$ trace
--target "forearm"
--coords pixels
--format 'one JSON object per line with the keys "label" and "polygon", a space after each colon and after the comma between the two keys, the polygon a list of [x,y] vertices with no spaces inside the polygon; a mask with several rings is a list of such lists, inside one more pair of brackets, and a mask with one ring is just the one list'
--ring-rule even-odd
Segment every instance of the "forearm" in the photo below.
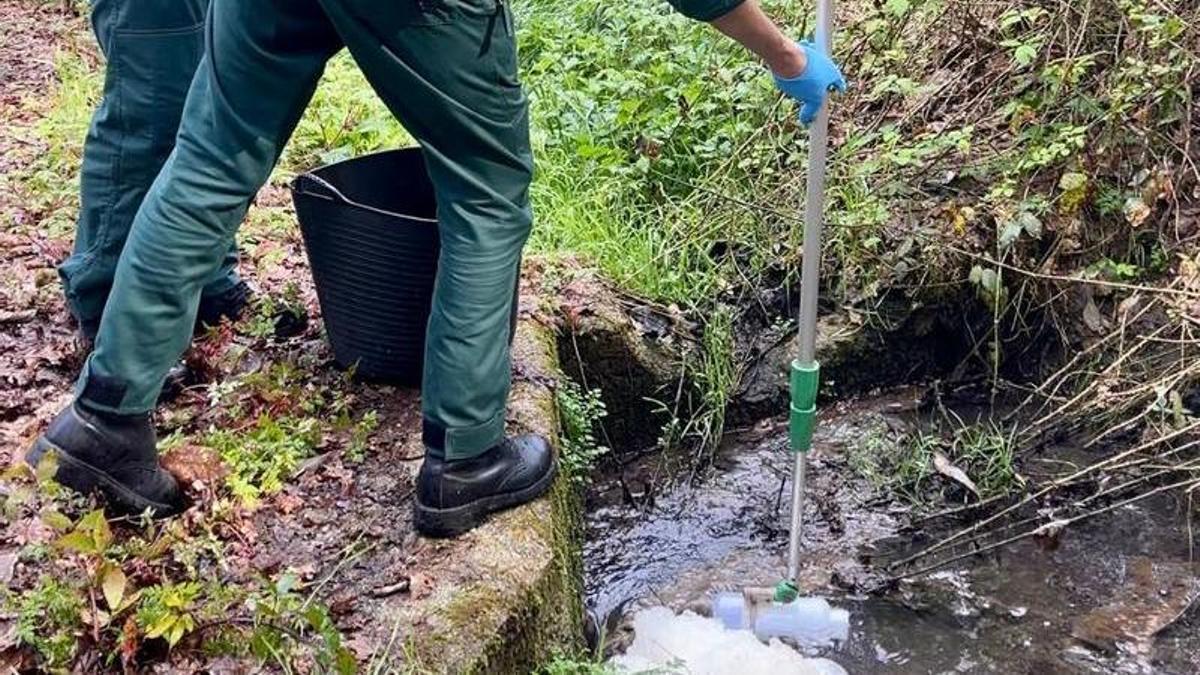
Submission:
{"label": "forearm", "polygon": [[831,90],[846,91],[846,81],[831,57],[808,42],[793,43],[763,11],[756,0],[668,0],[671,5],[690,18],[711,23],[720,32],[739,43],[763,60],[773,73],[776,85],[782,92],[800,103],[799,120],[804,125],[810,124],[822,108]]}
{"label": "forearm", "polygon": [[746,0],[728,12],[711,21],[712,25],[725,35],[735,40],[763,60],[770,69],[777,75],[784,78],[792,78],[803,72],[806,66],[806,59],[804,51],[798,47],[792,39],[785,35],[771,19],[764,13],[756,0]]}

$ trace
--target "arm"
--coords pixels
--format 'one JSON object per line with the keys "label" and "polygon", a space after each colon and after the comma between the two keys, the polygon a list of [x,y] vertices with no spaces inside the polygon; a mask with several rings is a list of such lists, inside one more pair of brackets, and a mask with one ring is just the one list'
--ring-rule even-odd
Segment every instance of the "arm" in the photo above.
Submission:
{"label": "arm", "polygon": [[746,0],[729,12],[711,21],[712,25],[723,34],[735,40],[764,61],[774,74],[784,78],[792,78],[801,74],[805,69],[807,62],[805,52],[796,42],[784,35],[778,27],[762,10],[756,0]]}
{"label": "arm", "polygon": [[763,11],[756,0],[668,0],[671,4],[685,15],[695,19],[709,22],[719,31],[738,42],[762,59],[772,71],[777,87],[787,95],[801,103],[800,120],[807,125],[814,119],[830,89],[845,91],[846,83],[838,68],[829,57],[806,42],[797,43],[788,38]]}

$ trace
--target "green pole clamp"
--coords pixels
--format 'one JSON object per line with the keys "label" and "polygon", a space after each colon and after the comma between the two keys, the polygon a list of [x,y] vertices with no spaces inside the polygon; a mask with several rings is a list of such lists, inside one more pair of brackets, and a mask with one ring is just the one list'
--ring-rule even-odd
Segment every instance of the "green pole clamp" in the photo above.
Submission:
{"label": "green pole clamp", "polygon": [[791,365],[790,382],[790,391],[791,395],[789,425],[790,449],[794,452],[806,452],[810,449],[816,417],[816,398],[819,385],[819,364],[815,361],[806,364],[794,360]]}
{"label": "green pole clamp", "polygon": [[781,580],[775,587],[773,601],[779,603],[789,603],[795,601],[800,593],[798,587],[792,580]]}

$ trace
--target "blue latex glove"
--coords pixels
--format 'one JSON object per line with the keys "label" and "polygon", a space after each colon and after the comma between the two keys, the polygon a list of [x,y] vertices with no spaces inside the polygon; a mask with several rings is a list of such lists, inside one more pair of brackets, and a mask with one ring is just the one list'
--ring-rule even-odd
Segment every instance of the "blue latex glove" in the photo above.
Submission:
{"label": "blue latex glove", "polygon": [[802,41],[797,44],[805,51],[807,63],[804,71],[794,78],[784,78],[774,75],[776,85],[785,94],[801,103],[798,119],[807,127],[815,118],[824,102],[828,92],[832,89],[845,93],[846,82],[837,65],[825,54],[809,41]]}

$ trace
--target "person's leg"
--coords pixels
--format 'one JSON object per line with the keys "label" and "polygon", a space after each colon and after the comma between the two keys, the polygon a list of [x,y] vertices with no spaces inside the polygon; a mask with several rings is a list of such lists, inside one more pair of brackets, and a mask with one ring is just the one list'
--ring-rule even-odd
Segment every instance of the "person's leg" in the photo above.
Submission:
{"label": "person's leg", "polygon": [[[188,87],[203,53],[203,22],[209,0],[92,0],[92,23],[96,38],[107,60],[103,97],[95,111],[84,145],[80,183],[80,210],[72,255],[59,267],[67,302],[85,337],[93,339],[113,281],[116,265],[137,209],[172,148]],[[223,262],[203,290],[214,312],[232,310],[224,300],[241,285],[236,272],[237,246],[231,245]]]}
{"label": "person's leg", "polygon": [[313,0],[277,0],[248,3],[237,0],[213,0],[206,30],[206,52],[189,93],[175,148],[139,209],[117,268],[113,289],[104,313],[94,353],[86,365],[79,384],[80,399],[91,407],[122,415],[152,410],[164,374],[187,347],[202,287],[219,265],[255,193],[264,184],[313,92],[327,59],[341,45]]}
{"label": "person's leg", "polygon": [[350,51],[379,95],[423,148],[437,196],[441,254],[426,345],[422,398],[427,459],[418,480],[417,525],[425,533],[450,535],[477,525],[488,511],[529,500],[545,489],[553,478],[553,460],[544,440],[525,437],[505,441],[505,409],[511,381],[509,345],[514,294],[522,251],[531,227],[529,188],[533,166],[529,140],[527,101],[517,78],[516,46],[511,16],[501,0],[381,3],[370,0],[320,0]]}
{"label": "person's leg", "polygon": [[[74,473],[60,474],[60,482],[82,490],[98,484],[125,506],[158,511],[166,500],[156,494],[140,503],[142,478],[163,475],[161,469],[144,461],[154,453],[148,411],[152,411],[164,376],[188,345],[203,285],[218,269],[254,194],[263,185],[313,92],[327,59],[341,44],[314,0],[213,0],[206,27],[206,51],[189,92],[176,145],[138,211],[120,261],[93,352],[79,378],[76,400],[38,441],[27,459],[34,464],[48,449],[56,451]],[[139,458],[133,467],[115,476],[112,467],[123,467],[122,456]],[[142,421],[123,437],[113,430],[132,419]],[[118,439],[129,436],[119,457],[112,456]],[[161,488],[156,482],[146,492]]]}

